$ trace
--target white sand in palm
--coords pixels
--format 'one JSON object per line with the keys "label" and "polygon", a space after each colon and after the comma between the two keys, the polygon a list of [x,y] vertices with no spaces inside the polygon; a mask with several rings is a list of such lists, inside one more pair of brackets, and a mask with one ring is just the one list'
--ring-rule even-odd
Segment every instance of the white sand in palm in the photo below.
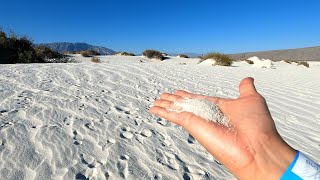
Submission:
{"label": "white sand in palm", "polygon": [[204,99],[187,99],[181,102],[175,102],[176,105],[181,107],[180,111],[183,111],[190,112],[204,119],[226,126],[231,126],[228,124],[229,120],[221,111],[218,106],[214,103]]}

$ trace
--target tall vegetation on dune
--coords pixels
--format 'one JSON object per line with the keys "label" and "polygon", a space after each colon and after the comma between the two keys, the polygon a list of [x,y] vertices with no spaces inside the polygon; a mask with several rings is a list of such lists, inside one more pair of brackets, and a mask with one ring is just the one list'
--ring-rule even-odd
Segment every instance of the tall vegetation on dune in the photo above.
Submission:
{"label": "tall vegetation on dune", "polygon": [[124,56],[135,56],[135,54],[127,52],[119,52],[115,55]]}
{"label": "tall vegetation on dune", "polygon": [[91,57],[101,55],[101,54],[96,51],[92,50],[83,50],[85,51],[80,51],[75,53],[80,54],[84,57]]}
{"label": "tall vegetation on dune", "polygon": [[188,58],[190,57],[184,54],[180,54],[179,56],[178,54],[178,57],[183,58]]}
{"label": "tall vegetation on dune", "polygon": [[231,66],[233,62],[232,58],[229,56],[225,54],[214,52],[215,53],[210,53],[203,56],[202,55],[202,59],[199,61],[201,62],[208,59],[212,59],[215,60],[215,64],[213,65],[227,66]]}
{"label": "tall vegetation on dune", "polygon": [[146,57],[150,59],[155,59],[164,60],[164,58],[163,53],[160,52],[156,50],[145,50],[142,54]]}
{"label": "tall vegetation on dune", "polygon": [[35,50],[31,42],[27,37],[23,37],[19,38],[13,33],[11,33],[8,37],[5,32],[1,30],[0,33],[0,63],[12,64],[17,63],[35,63],[44,62],[42,59],[38,58]]}
{"label": "tall vegetation on dune", "polygon": [[34,48],[32,42],[26,36],[20,37],[16,36],[15,33],[10,33],[8,36],[1,28],[0,31],[0,64],[5,64],[26,63],[45,63],[45,59],[48,58],[60,58],[64,57],[60,54],[55,52],[48,48],[44,47],[38,47]]}
{"label": "tall vegetation on dune", "polygon": [[56,52],[49,48],[45,46],[38,46],[34,48],[36,49],[35,50],[38,57],[44,59],[54,59],[58,58],[57,59],[65,57],[63,55],[57,52]]}

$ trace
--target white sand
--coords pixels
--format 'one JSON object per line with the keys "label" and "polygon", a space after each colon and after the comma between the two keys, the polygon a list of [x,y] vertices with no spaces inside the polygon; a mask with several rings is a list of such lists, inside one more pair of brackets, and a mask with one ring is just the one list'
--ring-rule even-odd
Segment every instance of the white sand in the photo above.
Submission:
{"label": "white sand", "polygon": [[216,104],[207,100],[203,99],[187,99],[181,102],[176,102],[174,103],[182,109],[178,110],[181,111],[190,112],[196,115],[201,117],[206,120],[220,124],[220,125],[229,126],[228,121],[229,123],[229,119],[224,115]]}
{"label": "white sand", "polygon": [[139,57],[103,56],[100,64],[91,63],[89,58],[76,57],[84,63],[70,64],[34,64],[0,65],[0,179],[73,179],[77,178],[104,179],[108,177],[112,179],[181,179],[185,178],[198,179],[236,179],[205,150],[198,142],[183,129],[165,120],[152,115],[147,110],[163,91],[174,92],[177,88],[197,93],[229,98],[238,98],[238,85],[241,79],[248,76],[254,77],[258,91],[266,98],[280,134],[293,147],[300,150],[319,163],[320,159],[320,81],[319,77],[320,67],[316,62],[309,68],[292,64],[274,63],[275,69],[256,69],[244,62],[235,62],[232,67],[206,66],[197,65],[198,59],[173,58],[164,62],[152,61]]}

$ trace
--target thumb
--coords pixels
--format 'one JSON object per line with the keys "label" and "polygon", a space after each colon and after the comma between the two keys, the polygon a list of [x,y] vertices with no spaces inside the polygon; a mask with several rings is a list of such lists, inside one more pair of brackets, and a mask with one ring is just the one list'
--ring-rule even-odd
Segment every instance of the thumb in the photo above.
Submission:
{"label": "thumb", "polygon": [[254,85],[254,79],[250,77],[243,79],[240,84],[239,86],[240,96],[241,97],[243,97],[255,94],[257,93],[256,89]]}

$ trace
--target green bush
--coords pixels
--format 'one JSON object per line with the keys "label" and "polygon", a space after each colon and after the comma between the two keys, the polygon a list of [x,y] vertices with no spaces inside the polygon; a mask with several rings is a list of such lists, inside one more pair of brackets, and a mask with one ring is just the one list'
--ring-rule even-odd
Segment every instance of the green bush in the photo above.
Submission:
{"label": "green bush", "polygon": [[289,60],[285,60],[283,61],[289,64],[292,64],[293,61]]}
{"label": "green bush", "polygon": [[87,50],[78,52],[79,53],[84,57],[91,57],[99,55],[101,55],[101,54],[93,50]]}
{"label": "green bush", "polygon": [[177,55],[181,58],[190,58],[188,56],[184,54]]}
{"label": "green bush", "polygon": [[36,47],[35,48],[36,53],[38,57],[38,58],[47,59],[56,59],[63,58],[63,55],[57,52],[56,52],[49,48],[45,46],[38,46]]}
{"label": "green bush", "polygon": [[7,34],[1,30],[0,33],[0,63],[3,64],[25,63],[44,63],[43,59],[38,57],[32,43],[27,37],[23,37],[19,38],[13,33],[10,34],[8,38]]}
{"label": "green bush", "polygon": [[227,66],[231,66],[233,62],[233,60],[228,55],[220,53],[210,53],[208,54],[203,56],[202,58],[203,59],[199,61],[201,62],[205,60],[210,59],[211,59],[215,60],[215,64],[213,65]]}
{"label": "green bush", "polygon": [[126,56],[135,56],[135,54],[126,52],[120,52],[118,53],[117,54],[117,55]]}
{"label": "green bush", "polygon": [[91,62],[98,63],[102,62],[101,61],[101,59],[96,57],[92,57],[91,60]]}
{"label": "green bush", "polygon": [[151,59],[155,59],[164,60],[164,57],[162,53],[158,51],[154,50],[145,50],[142,54],[148,58]]}
{"label": "green bush", "polygon": [[302,65],[306,67],[309,68],[309,63],[305,61],[300,61],[296,64],[299,65],[297,66]]}
{"label": "green bush", "polygon": [[251,60],[244,60],[249,64],[253,64],[255,63]]}

